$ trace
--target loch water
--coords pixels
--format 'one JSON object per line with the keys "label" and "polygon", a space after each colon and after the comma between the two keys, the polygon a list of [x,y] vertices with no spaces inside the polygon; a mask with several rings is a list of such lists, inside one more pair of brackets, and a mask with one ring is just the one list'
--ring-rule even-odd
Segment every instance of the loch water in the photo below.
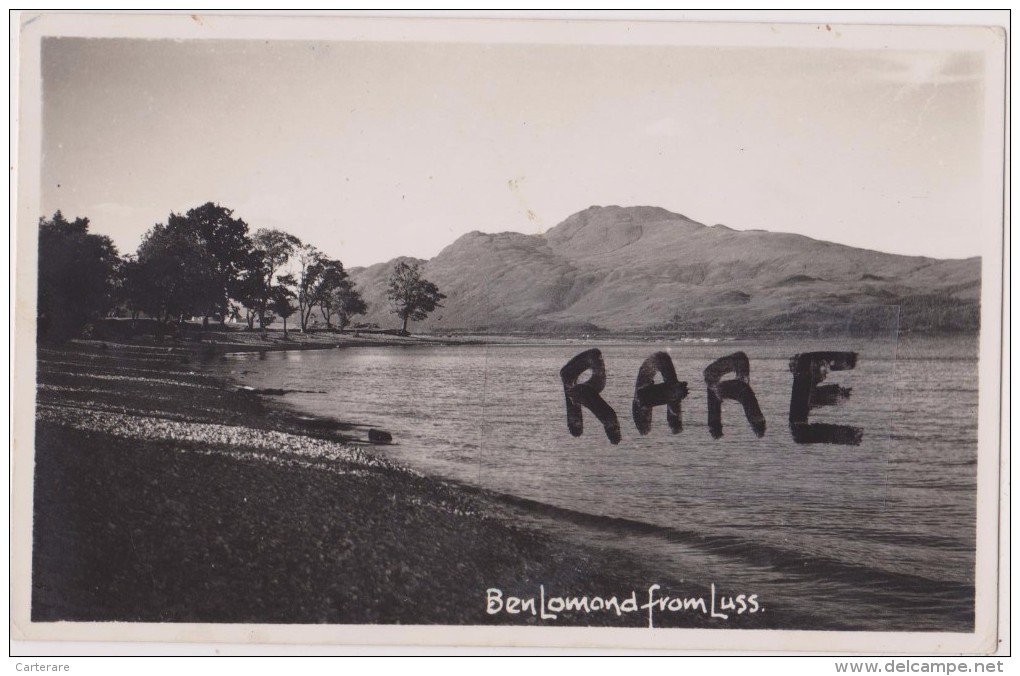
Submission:
{"label": "loch water", "polygon": [[[419,471],[530,501],[533,524],[569,541],[628,550],[669,579],[712,583],[729,594],[758,594],[768,613],[784,613],[783,626],[807,629],[973,631],[974,611],[978,393],[973,341],[842,338],[833,342],[807,337],[776,340],[699,342],[666,339],[623,341],[521,341],[481,345],[376,347],[229,355],[211,367],[246,385],[325,392],[287,394],[281,401],[302,412],[374,426],[392,432],[395,443],[374,450]],[[848,350],[858,353],[856,369],[829,373],[826,383],[853,388],[848,401],[812,410],[811,421],[855,426],[864,430],[861,445],[796,444],[788,427],[792,379],[788,361],[795,354],[814,350]],[[586,409],[582,436],[569,434],[560,370],[575,354],[597,346],[606,363],[607,383],[602,395],[618,414],[624,439],[612,446],[598,421]],[[636,374],[644,359],[658,350],[668,353],[690,393],[682,405],[683,431],[671,434],[663,407],[655,408],[651,432],[642,437],[630,417]],[[709,433],[703,369],[715,359],[742,350],[750,360],[750,382],[766,419],[765,437],[757,438],[736,401],[723,401],[723,437],[714,440]]]}

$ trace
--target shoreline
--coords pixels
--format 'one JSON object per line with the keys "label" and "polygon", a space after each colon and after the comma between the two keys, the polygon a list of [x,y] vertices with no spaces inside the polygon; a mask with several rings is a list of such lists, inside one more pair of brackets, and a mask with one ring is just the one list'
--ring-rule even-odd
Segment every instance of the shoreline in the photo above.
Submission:
{"label": "shoreline", "polygon": [[116,347],[188,352],[197,356],[239,353],[287,351],[294,350],[323,350],[356,347],[440,346],[475,345],[485,343],[479,340],[413,334],[404,337],[391,332],[374,332],[358,331],[341,333],[337,332],[313,331],[306,333],[290,330],[286,339],[280,330],[271,328],[268,332],[242,330],[234,327],[202,330],[194,326],[188,326],[186,338],[176,337],[157,341],[151,334],[132,335],[106,329],[87,342],[108,344]]}
{"label": "shoreline", "polygon": [[[40,348],[36,430],[35,527],[33,538],[33,620],[363,624],[380,623],[647,627],[645,614],[568,611],[552,619],[538,615],[487,612],[487,589],[527,599],[542,590],[565,597],[628,596],[661,584],[661,595],[709,598],[710,580],[678,582],[655,574],[626,553],[610,547],[577,546],[514,517],[521,509],[482,489],[424,475],[389,462],[345,433],[360,426],[298,415],[263,396],[247,393],[192,366],[202,356],[194,350],[98,343]],[[779,614],[744,615],[724,620],[694,611],[660,613],[656,627],[779,628],[793,623]]]}
{"label": "shoreline", "polygon": [[703,346],[774,342],[795,340],[814,341],[857,339],[890,341],[910,345],[921,343],[945,343],[974,344],[974,354],[981,331],[937,332],[898,332],[893,336],[886,333],[815,333],[803,331],[759,333],[719,333],[639,330],[595,330],[588,332],[495,332],[459,330],[401,335],[393,330],[369,329],[349,329],[344,332],[315,328],[305,332],[292,328],[285,339],[280,328],[270,328],[265,332],[230,326],[211,325],[203,330],[197,323],[187,323],[181,335],[158,342],[149,334],[135,335],[132,330],[125,330],[127,320],[108,320],[91,340],[129,347],[176,349],[212,354],[337,349],[351,347],[473,346],[484,345],[556,344],[673,343],[694,346]]}

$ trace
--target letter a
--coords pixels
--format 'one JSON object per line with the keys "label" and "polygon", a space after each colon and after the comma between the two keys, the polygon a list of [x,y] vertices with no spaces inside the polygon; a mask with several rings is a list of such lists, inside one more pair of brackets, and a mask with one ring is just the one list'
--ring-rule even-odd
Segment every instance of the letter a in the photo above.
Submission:
{"label": "letter a", "polygon": [[[588,408],[604,426],[607,436],[612,444],[618,444],[622,437],[617,416],[613,408],[601,398],[600,393],[606,385],[606,375],[603,357],[599,349],[590,349],[574,357],[559,372],[563,384],[566,402],[568,429],[573,436],[578,437],[583,434],[583,421],[582,406]],[[577,379],[587,370],[592,370],[591,378],[583,383],[577,383]]]}
{"label": "letter a", "polygon": [[[722,438],[721,404],[723,399],[733,399],[741,404],[748,421],[759,438],[765,434],[766,422],[749,382],[750,367],[748,358],[744,352],[737,352],[731,355],[716,360],[703,371],[708,393],[708,422],[710,433],[714,439]],[[731,372],[735,374],[735,379],[731,380],[721,381],[722,376]]]}
{"label": "letter a", "polygon": [[[682,431],[682,421],[681,402],[688,394],[687,383],[678,381],[672,360],[666,352],[656,352],[645,360],[639,369],[636,382],[632,410],[633,419],[640,435],[647,435],[651,428],[653,408],[662,405],[667,406],[667,421],[673,435]],[[660,383],[654,383],[655,374],[659,372],[664,380]]]}

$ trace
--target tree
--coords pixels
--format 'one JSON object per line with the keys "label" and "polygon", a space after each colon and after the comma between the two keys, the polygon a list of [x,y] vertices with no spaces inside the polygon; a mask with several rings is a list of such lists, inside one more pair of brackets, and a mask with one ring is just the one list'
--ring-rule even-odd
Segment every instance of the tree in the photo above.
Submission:
{"label": "tree", "polygon": [[333,294],[339,329],[341,333],[355,316],[365,314],[368,310],[368,306],[355,286],[349,279],[345,279],[338,287]]}
{"label": "tree", "polygon": [[322,262],[326,259],[313,245],[303,245],[297,249],[296,255],[300,268],[297,280],[297,295],[300,327],[302,332],[307,331],[307,326],[313,307],[317,302],[321,291],[318,287],[318,281],[323,269]]}
{"label": "tree", "polygon": [[207,253],[211,257],[213,274],[209,281],[210,289],[202,295],[208,299],[209,306],[199,313],[203,316],[203,324],[206,324],[210,315],[219,313],[222,324],[228,311],[231,283],[242,270],[252,249],[252,242],[248,235],[248,226],[243,220],[232,217],[233,211],[212,202],[190,210],[184,215],[171,213],[167,222],[167,228],[172,231],[180,231],[203,242]]}
{"label": "tree", "polygon": [[421,321],[436,309],[442,307],[441,301],[447,297],[440,292],[435,284],[421,277],[420,264],[411,264],[399,262],[389,280],[388,298],[392,306],[392,312],[402,319],[401,334],[407,334],[407,325],[409,320]]}
{"label": "tree", "polygon": [[120,261],[116,247],[108,237],[89,233],[89,219],[80,217],[69,223],[58,210],[50,221],[40,218],[39,227],[38,300],[37,313],[39,341],[60,340],[79,335],[87,324],[105,315],[112,307],[118,278]]}
{"label": "tree", "polygon": [[158,319],[162,324],[174,319],[182,323],[187,316],[203,316],[211,306],[220,301],[220,293],[215,259],[208,250],[205,241],[193,231],[156,224],[146,234],[138,249],[137,260],[128,268],[130,288],[126,290],[134,307]]}
{"label": "tree", "polygon": [[339,301],[337,297],[337,291],[345,284],[349,282],[348,275],[343,265],[339,260],[323,258],[314,264],[310,274],[315,279],[311,294],[313,302],[317,304],[326,322],[327,328],[331,328],[331,317],[339,310]]}
{"label": "tree", "polygon": [[121,272],[120,276],[121,280],[120,299],[130,314],[133,327],[144,307],[145,301],[144,296],[146,284],[144,278],[144,267],[138,262],[136,254],[128,254],[124,258],[120,268]]}
{"label": "tree", "polygon": [[[230,280],[229,291],[230,297],[238,301],[245,311],[245,318],[249,332],[254,330],[254,322],[257,317],[264,316],[265,305],[263,301],[265,285],[265,269],[263,252],[253,248],[248,254],[237,276]],[[263,315],[258,314],[260,306],[263,310]]]}
{"label": "tree", "polygon": [[259,321],[260,327],[263,331],[268,327],[267,314],[274,302],[275,277],[281,268],[285,266],[301,242],[297,237],[275,229],[259,229],[254,236],[252,253],[247,257],[238,287],[235,291],[239,294],[238,299],[251,309]]}
{"label": "tree", "polygon": [[287,319],[294,314],[297,310],[293,303],[296,294],[289,287],[295,285],[296,281],[292,275],[282,275],[278,277],[278,284],[272,287],[271,298],[271,303],[272,309],[277,315],[283,319],[283,331],[284,339],[288,338]]}

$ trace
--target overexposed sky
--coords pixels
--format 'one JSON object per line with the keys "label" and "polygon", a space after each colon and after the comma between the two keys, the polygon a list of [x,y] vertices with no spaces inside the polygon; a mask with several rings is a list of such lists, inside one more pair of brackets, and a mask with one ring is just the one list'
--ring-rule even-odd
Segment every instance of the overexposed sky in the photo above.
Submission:
{"label": "overexposed sky", "polygon": [[428,258],[469,230],[540,233],[590,205],[656,205],[710,225],[789,232],[896,253],[962,258],[981,253],[975,233],[982,196],[981,154],[985,64],[980,52],[637,46],[44,38],[42,50],[43,106],[42,211],[90,217],[94,231],[112,236],[122,253],[134,252],[144,231],[168,215],[212,200],[233,209],[253,227],[283,228],[351,266],[378,263],[402,254]]}

